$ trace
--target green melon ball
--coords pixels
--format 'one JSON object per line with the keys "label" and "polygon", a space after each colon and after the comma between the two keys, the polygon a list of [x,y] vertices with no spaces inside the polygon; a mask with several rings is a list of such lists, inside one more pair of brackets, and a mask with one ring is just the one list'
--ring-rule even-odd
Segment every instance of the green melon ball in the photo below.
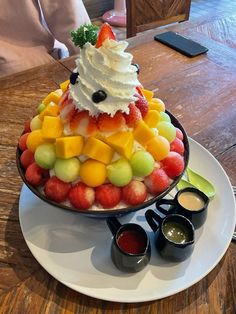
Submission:
{"label": "green melon ball", "polygon": [[65,182],[72,182],[78,179],[79,175],[80,167],[80,162],[78,158],[74,157],[73,158],[65,159],[56,159],[56,161],[54,167],[55,175],[61,180]]}
{"label": "green melon ball", "polygon": [[136,176],[143,177],[148,175],[153,171],[154,167],[155,161],[151,154],[148,152],[140,150],[140,151],[135,152],[132,156],[130,162],[133,172],[134,175]]}
{"label": "green melon ball", "polygon": [[117,161],[107,166],[107,176],[110,182],[116,186],[120,187],[123,186],[127,185],[131,180],[133,175],[131,166],[130,166],[129,162],[125,159],[122,158]]}
{"label": "green melon ball", "polygon": [[169,122],[163,121],[159,123],[158,123],[157,127],[159,134],[160,135],[166,138],[169,142],[170,143],[175,139],[176,135],[176,128]]}
{"label": "green melon ball", "polygon": [[160,122],[163,121],[170,122],[171,124],[171,120],[169,115],[165,112],[160,112]]}
{"label": "green melon ball", "polygon": [[39,114],[46,108],[46,105],[42,103],[38,105],[37,110]]}
{"label": "green melon ball", "polygon": [[36,115],[35,118],[34,116],[30,122],[30,127],[31,131],[38,130],[36,129],[41,129],[42,127],[42,121],[39,117],[39,115]]}
{"label": "green melon ball", "polygon": [[56,155],[55,148],[54,144],[50,143],[45,143],[38,146],[35,152],[34,159],[35,157],[35,162],[41,167],[45,169],[52,169],[56,160]]}

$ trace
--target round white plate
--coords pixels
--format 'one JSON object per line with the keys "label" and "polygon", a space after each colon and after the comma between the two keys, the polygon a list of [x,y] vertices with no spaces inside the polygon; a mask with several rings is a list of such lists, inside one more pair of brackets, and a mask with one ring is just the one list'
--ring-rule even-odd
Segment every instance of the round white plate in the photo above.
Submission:
{"label": "round white plate", "polygon": [[151,230],[145,221],[144,215],[145,209],[139,211],[120,218],[120,222],[137,222],[145,228],[150,236],[152,247],[152,255],[150,263],[144,270],[135,274],[125,274],[116,269],[110,258],[110,248],[112,236],[104,220],[85,217],[78,213],[68,212],[49,205],[40,200],[24,185],[20,196],[19,209],[20,223],[25,240],[30,250],[36,259],[48,273],[67,286],[86,295],[105,300],[120,302],[138,302],[149,301],[166,297],[179,292],[193,285],[209,273],[217,264],[223,256],[229,246],[234,229],[235,219],[235,200],[229,179],[217,160],[205,149],[201,145],[190,139],[190,167],[201,174],[212,182],[216,189],[216,195],[210,203],[207,220],[203,227],[196,231],[196,242],[194,251],[191,257],[182,263],[173,263],[163,260],[155,250]]}

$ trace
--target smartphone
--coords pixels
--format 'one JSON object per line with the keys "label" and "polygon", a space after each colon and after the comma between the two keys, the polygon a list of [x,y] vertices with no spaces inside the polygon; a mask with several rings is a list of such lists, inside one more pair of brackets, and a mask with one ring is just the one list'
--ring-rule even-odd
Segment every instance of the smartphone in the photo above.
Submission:
{"label": "smartphone", "polygon": [[171,31],[156,35],[154,38],[155,40],[160,42],[166,45],[171,48],[172,48],[181,53],[189,57],[194,57],[207,52],[208,50],[209,49],[192,40],[184,37],[174,32]]}

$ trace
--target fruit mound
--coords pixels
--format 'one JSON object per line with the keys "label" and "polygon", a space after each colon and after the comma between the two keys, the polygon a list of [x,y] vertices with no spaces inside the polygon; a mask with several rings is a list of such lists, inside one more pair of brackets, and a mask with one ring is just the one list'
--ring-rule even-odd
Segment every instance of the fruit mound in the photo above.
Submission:
{"label": "fruit mound", "polygon": [[[81,52],[76,62],[77,67],[68,80],[60,84],[60,89],[50,92],[38,107],[35,115],[30,121],[26,123],[23,135],[19,138],[20,159],[21,167],[25,171],[24,178],[29,185],[37,188],[47,199],[58,203],[69,204],[70,208],[80,210],[114,209],[140,205],[167,190],[173,181],[183,173],[185,167],[184,154],[183,133],[171,123],[170,117],[165,111],[165,104],[159,99],[154,97],[153,91],[142,88],[137,78],[139,71],[139,65],[131,64],[132,55],[124,51],[128,43],[115,41],[115,36],[108,24],[103,24],[95,42],[92,35],[93,44],[88,42],[81,44]],[[88,31],[87,25],[81,32]]]}
{"label": "fruit mound", "polygon": [[[129,106],[129,115],[118,111],[113,117],[104,113],[95,118],[90,116],[88,110],[79,111],[74,108],[73,102],[69,99],[68,80],[60,84],[60,89],[50,93],[37,108],[37,113],[31,120],[26,122],[23,135],[19,138],[19,147],[21,151],[20,162],[25,171],[25,179],[31,185],[40,189],[48,199],[58,203],[69,203],[73,208],[83,210],[97,208],[115,208],[140,205],[151,197],[159,195],[168,188],[172,181],[182,173],[185,165],[183,155],[185,150],[182,131],[172,124],[169,116],[165,111],[165,104],[159,98],[154,98],[153,92],[137,87],[137,101]],[[66,134],[69,125],[72,134]]]}

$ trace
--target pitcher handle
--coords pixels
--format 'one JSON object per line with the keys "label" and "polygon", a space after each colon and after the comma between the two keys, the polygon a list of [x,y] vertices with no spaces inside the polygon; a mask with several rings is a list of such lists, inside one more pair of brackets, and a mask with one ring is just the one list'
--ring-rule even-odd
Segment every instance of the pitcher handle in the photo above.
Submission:
{"label": "pitcher handle", "polygon": [[145,217],[148,223],[154,232],[156,232],[159,228],[163,220],[157,213],[150,209],[145,212]]}
{"label": "pitcher handle", "polygon": [[112,232],[113,236],[115,236],[115,235],[122,225],[120,223],[116,217],[108,217],[106,220],[106,222],[111,232]]}
{"label": "pitcher handle", "polygon": [[[161,212],[162,214],[166,215],[171,213],[172,211],[171,206],[175,205],[174,204],[174,200],[170,199],[162,199],[158,201],[157,201],[155,205],[157,210]],[[168,209],[163,208],[161,205],[170,205],[170,208]]]}

